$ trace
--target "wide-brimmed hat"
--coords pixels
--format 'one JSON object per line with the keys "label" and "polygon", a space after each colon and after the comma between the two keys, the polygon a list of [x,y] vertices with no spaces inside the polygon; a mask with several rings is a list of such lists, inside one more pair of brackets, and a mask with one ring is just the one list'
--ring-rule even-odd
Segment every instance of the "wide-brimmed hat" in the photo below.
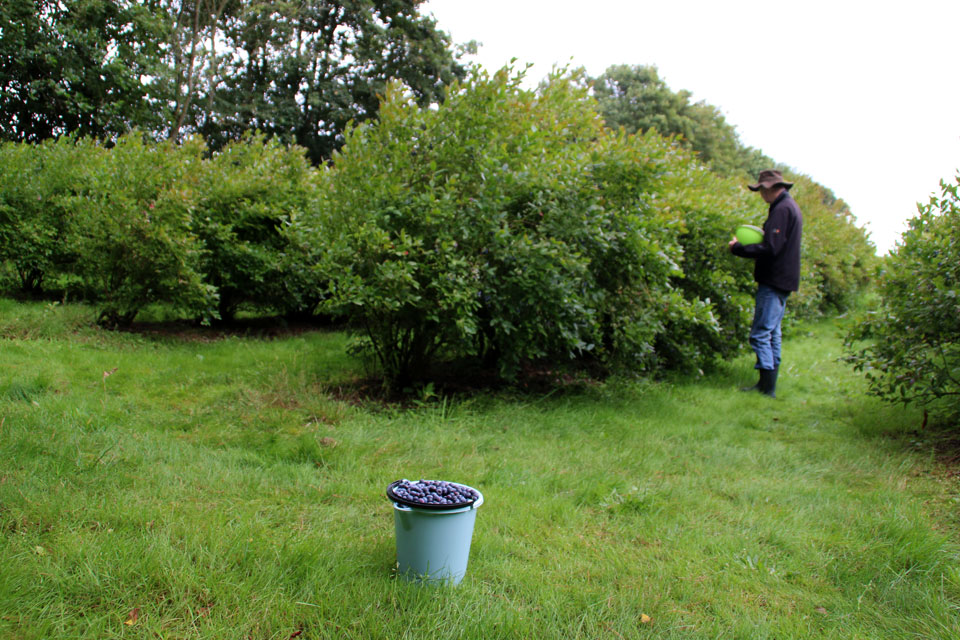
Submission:
{"label": "wide-brimmed hat", "polygon": [[758,179],[758,183],[753,185],[748,185],[748,188],[753,191],[757,191],[762,187],[769,189],[775,186],[782,186],[788,190],[793,186],[793,183],[784,180],[780,171],[774,170],[764,170],[759,173]]}

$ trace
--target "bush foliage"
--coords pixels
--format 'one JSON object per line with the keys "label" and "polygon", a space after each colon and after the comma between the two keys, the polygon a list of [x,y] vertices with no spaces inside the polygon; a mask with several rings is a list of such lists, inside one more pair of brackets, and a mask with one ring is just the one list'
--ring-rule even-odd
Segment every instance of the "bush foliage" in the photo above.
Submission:
{"label": "bush foliage", "polygon": [[[359,351],[374,359],[389,385],[401,388],[429,376],[433,365],[461,359],[513,378],[527,365],[550,366],[572,364],[645,373],[664,368],[701,369],[742,349],[751,315],[753,289],[750,264],[730,255],[725,245],[737,223],[763,221],[767,207],[738,180],[711,171],[689,147],[651,131],[634,134],[607,128],[584,78],[576,73],[557,73],[535,90],[522,89],[522,75],[505,68],[492,76],[477,68],[468,80],[451,87],[443,104],[426,108],[398,84],[383,99],[379,120],[354,126],[332,165],[311,168],[300,147],[287,147],[260,135],[250,135],[213,153],[199,137],[179,144],[147,142],[139,133],[123,136],[110,146],[68,137],[38,145],[0,144],[0,253],[8,286],[27,294],[79,296],[96,303],[102,325],[130,324],[146,306],[161,302],[187,318],[228,321],[242,309],[307,317],[318,311],[343,315],[360,333]],[[793,191],[806,216],[803,290],[792,307],[808,315],[846,307],[871,270],[872,247],[841,200],[801,175]]]}
{"label": "bush foliage", "polygon": [[76,259],[76,235],[78,228],[75,212],[94,194],[93,180],[102,150],[90,140],[64,137],[57,141],[49,140],[40,145],[16,144],[0,144],[0,257],[16,275],[15,287],[23,294],[37,295],[50,286]]}
{"label": "bush foliage", "polygon": [[8,143],[0,146],[0,254],[21,293],[35,295],[45,291],[85,298],[98,305],[100,323],[106,326],[128,325],[147,304],[162,303],[175,308],[183,317],[209,320],[232,317],[240,306],[283,313],[311,312],[319,301],[319,287],[283,231],[293,218],[315,205],[317,176],[299,147],[285,147],[254,134],[210,156],[202,138],[193,138],[182,144],[148,142],[137,133],[121,137],[110,149],[87,139],[64,138],[36,145]]}
{"label": "bush foliage", "polygon": [[960,414],[960,175],[951,183],[942,180],[939,195],[932,195],[928,202],[918,205],[918,215],[909,221],[909,227],[895,251],[886,258],[879,284],[880,302],[878,309],[868,314],[848,337],[848,360],[866,373],[872,393],[890,401],[908,403],[916,401],[937,413],[955,420]]}
{"label": "bush foliage", "polygon": [[201,173],[203,142],[192,140],[180,146],[171,143],[147,144],[137,135],[125,136],[109,153],[99,154],[100,163],[92,177],[92,193],[74,213],[78,220],[76,273],[81,277],[87,290],[95,293],[101,305],[99,320],[104,326],[128,325],[145,306],[161,300],[187,313],[210,313],[216,298],[216,290],[202,279],[199,269],[203,245],[190,231],[190,220],[195,208],[198,177]]}
{"label": "bush foliage", "polygon": [[[704,172],[686,152],[655,134],[632,136],[606,129],[577,77],[553,77],[536,92],[520,89],[520,78],[504,70],[491,77],[481,73],[453,88],[440,108],[424,110],[397,89],[386,97],[379,122],[354,128],[326,176],[319,209],[299,230],[304,243],[325,246],[317,267],[330,283],[330,303],[362,326],[363,348],[377,360],[392,383],[406,385],[440,359],[463,358],[481,360],[509,378],[528,360],[553,363],[583,360],[644,371],[667,364],[704,365],[719,354],[735,349],[743,335],[748,277],[721,248],[733,221],[726,209],[732,202],[749,209],[738,188]],[[692,191],[678,174],[694,174],[721,192]],[[684,272],[685,243],[692,252],[690,277]],[[737,299],[741,302],[721,309],[710,300]],[[693,272],[705,267],[717,270],[709,275]],[[707,267],[706,253],[717,256]]]}
{"label": "bush foliage", "polygon": [[666,137],[675,137],[685,145],[696,151],[702,162],[721,175],[742,178],[746,176],[753,178],[762,169],[770,168],[775,163],[760,152],[741,143],[735,128],[727,122],[719,109],[702,101],[691,103],[692,93],[684,90],[672,91],[661,77],[655,66],[621,64],[608,67],[600,76],[592,80],[593,94],[598,103],[598,108],[608,126],[612,128],[623,128],[629,133],[640,133],[653,130]]}
{"label": "bush foliage", "polygon": [[796,184],[790,191],[803,212],[804,222],[801,267],[802,271],[801,290],[789,301],[793,310],[803,316],[814,316],[829,313],[842,313],[851,309],[862,291],[866,288],[879,267],[879,259],[866,233],[856,225],[848,206],[831,192],[806,176],[800,175],[790,178]]}
{"label": "bush foliage", "polygon": [[[196,213],[192,216],[191,229],[204,247],[199,267],[204,281],[215,288],[218,295],[217,316],[224,320],[232,319],[243,304],[263,310],[278,310],[283,312],[312,311],[319,301],[313,285],[302,280],[288,242],[282,231],[291,220],[312,207],[316,199],[316,175],[300,148],[283,146],[258,134],[248,136],[239,142],[229,144],[206,163],[198,187]],[[307,285],[315,291],[308,295]]]}

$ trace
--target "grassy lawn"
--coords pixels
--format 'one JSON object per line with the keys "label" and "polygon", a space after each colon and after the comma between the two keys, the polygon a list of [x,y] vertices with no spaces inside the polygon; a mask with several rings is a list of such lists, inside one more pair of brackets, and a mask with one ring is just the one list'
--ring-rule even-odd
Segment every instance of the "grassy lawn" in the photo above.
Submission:
{"label": "grassy lawn", "polygon": [[[834,321],[804,327],[787,338],[778,400],[734,391],[754,379],[748,355],[703,378],[661,382],[615,382],[541,395],[492,394],[427,402],[414,410],[340,402],[335,389],[360,374],[345,354],[345,335],[320,331],[268,340],[252,336],[196,341],[99,331],[89,326],[90,311],[80,306],[0,303],[0,638],[857,638],[960,638],[960,481],[912,431],[920,416],[864,397],[862,381],[836,360],[842,350]],[[446,479],[470,484],[483,491],[467,576],[457,588],[422,588],[396,578],[393,517],[383,493],[387,483],[402,477]]]}

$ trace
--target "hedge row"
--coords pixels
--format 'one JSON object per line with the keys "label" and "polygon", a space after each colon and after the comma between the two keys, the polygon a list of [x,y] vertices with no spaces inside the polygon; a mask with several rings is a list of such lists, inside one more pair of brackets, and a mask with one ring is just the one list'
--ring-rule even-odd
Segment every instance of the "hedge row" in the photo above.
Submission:
{"label": "hedge row", "polygon": [[[23,290],[35,292],[49,284],[98,302],[103,324],[130,323],[146,305],[162,301],[190,317],[228,319],[244,306],[285,314],[339,313],[361,331],[360,350],[373,357],[390,383],[399,387],[422,377],[439,361],[466,360],[485,364],[509,379],[525,362],[584,362],[645,372],[664,367],[701,368],[741,348],[752,312],[751,265],[730,255],[725,245],[737,223],[762,223],[767,207],[740,184],[712,173],[678,145],[654,134],[630,135],[606,129],[580,77],[558,75],[531,92],[506,70],[490,76],[478,69],[470,79],[452,88],[442,106],[423,109],[396,87],[384,99],[378,121],[353,128],[331,166],[311,169],[299,148],[284,148],[254,135],[209,157],[201,139],[178,146],[150,143],[130,134],[108,149],[87,140],[64,139],[39,146],[0,146],[0,255]],[[795,307],[807,314],[844,306],[866,279],[874,250],[841,201],[801,175],[794,192],[806,215],[805,283]]]}
{"label": "hedge row", "polygon": [[207,159],[204,142],[196,138],[182,145],[147,143],[138,134],[130,134],[108,149],[90,140],[61,139],[36,146],[10,143],[0,147],[0,253],[23,293],[39,293],[44,286],[97,302],[104,325],[129,324],[146,305],[163,301],[188,317],[229,319],[243,303],[282,313],[311,313],[319,302],[318,286],[306,278],[303,262],[282,231],[293,218],[316,205],[317,175],[299,149],[283,147],[254,135]]}
{"label": "hedge row", "polygon": [[866,373],[871,393],[891,402],[917,403],[953,432],[960,431],[960,315],[960,173],[951,181],[941,180],[940,190],[918,206],[918,214],[910,220],[901,242],[885,261],[885,268],[878,280],[879,306],[865,315],[847,337],[847,360]]}

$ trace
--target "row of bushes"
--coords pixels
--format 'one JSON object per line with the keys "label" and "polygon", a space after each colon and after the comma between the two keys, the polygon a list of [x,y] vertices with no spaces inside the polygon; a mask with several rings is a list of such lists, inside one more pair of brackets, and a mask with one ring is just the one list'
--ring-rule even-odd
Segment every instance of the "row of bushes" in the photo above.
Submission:
{"label": "row of bushes", "polygon": [[865,372],[871,393],[890,401],[908,403],[917,402],[956,433],[960,416],[960,174],[951,182],[941,181],[939,192],[918,206],[918,214],[910,220],[901,242],[885,261],[885,268],[878,281],[879,305],[864,316],[847,338],[847,360]]}
{"label": "row of bushes", "polygon": [[44,287],[98,302],[102,324],[129,324],[144,307],[157,301],[171,305],[189,317],[229,319],[245,302],[284,313],[310,313],[320,301],[317,284],[305,281],[302,257],[295,254],[282,229],[296,216],[316,205],[318,176],[298,148],[286,148],[253,135],[208,159],[203,141],[195,138],[182,145],[147,143],[137,133],[123,137],[109,149],[91,140],[63,138],[38,145],[14,144],[0,145],[0,253],[22,292],[38,294]]}
{"label": "row of bushes", "polygon": [[[378,121],[353,128],[331,166],[311,169],[299,148],[285,148],[255,135],[210,156],[199,138],[179,146],[148,143],[131,134],[109,149],[89,141],[63,139],[38,146],[0,146],[0,255],[17,275],[21,288],[36,291],[48,283],[98,302],[103,324],[129,323],[148,304],[163,301],[189,317],[228,318],[244,305],[283,314],[340,313],[363,334],[360,349],[375,358],[391,384],[405,385],[438,362],[459,359],[482,362],[510,378],[526,361],[578,361],[642,371],[663,367],[699,368],[742,347],[752,309],[751,266],[726,252],[726,243],[738,222],[762,223],[767,207],[739,183],[716,175],[680,146],[653,133],[633,136],[606,128],[580,77],[557,75],[530,92],[507,69],[490,76],[478,69],[468,81],[453,87],[440,107],[421,108],[398,87],[385,96]],[[840,200],[801,175],[793,191],[806,215],[805,283],[795,307],[807,314],[845,305],[868,275],[873,249]]]}

